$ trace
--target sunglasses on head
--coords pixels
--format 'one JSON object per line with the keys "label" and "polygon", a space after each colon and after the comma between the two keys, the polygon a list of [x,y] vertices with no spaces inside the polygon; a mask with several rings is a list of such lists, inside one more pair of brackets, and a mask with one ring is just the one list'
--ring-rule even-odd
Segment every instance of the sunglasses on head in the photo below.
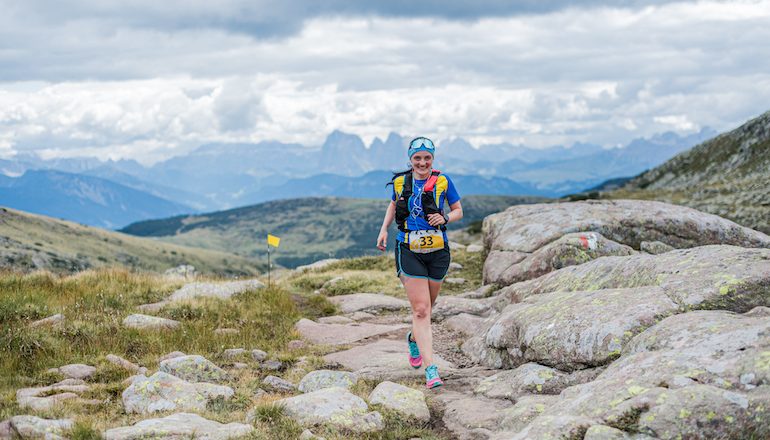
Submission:
{"label": "sunglasses on head", "polygon": [[412,150],[422,149],[426,149],[430,151],[435,151],[435,146],[431,140],[423,137],[414,139],[410,142],[409,149]]}

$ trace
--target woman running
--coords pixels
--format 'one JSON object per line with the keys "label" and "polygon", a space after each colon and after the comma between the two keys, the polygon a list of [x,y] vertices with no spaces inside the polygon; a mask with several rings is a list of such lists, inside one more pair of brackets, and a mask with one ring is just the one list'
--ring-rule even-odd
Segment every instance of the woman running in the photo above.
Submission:
{"label": "woman running", "polygon": [[[420,368],[425,362],[426,388],[433,388],[443,385],[433,358],[431,322],[431,312],[449,267],[451,258],[446,233],[446,224],[462,219],[463,213],[459,195],[449,177],[432,168],[435,150],[434,142],[424,137],[418,137],[410,142],[408,153],[411,169],[395,174],[392,180],[393,192],[377,241],[377,248],[385,252],[388,233],[387,228],[395,219],[399,230],[395,252],[396,272],[405,288],[412,310],[412,329],[406,336],[409,348],[409,363],[414,368]],[[449,206],[449,212],[445,212],[444,205]]]}

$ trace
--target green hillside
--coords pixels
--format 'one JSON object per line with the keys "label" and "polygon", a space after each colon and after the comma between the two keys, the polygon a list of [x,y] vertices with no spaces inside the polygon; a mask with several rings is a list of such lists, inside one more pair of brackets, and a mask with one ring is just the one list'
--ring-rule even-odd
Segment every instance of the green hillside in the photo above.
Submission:
{"label": "green hillside", "polygon": [[182,264],[192,264],[200,273],[219,276],[252,275],[264,272],[266,265],[262,262],[224,252],[186,247],[146,238],[141,238],[6,208],[0,208],[0,267],[16,270],[46,269],[59,273],[72,272],[85,269],[112,266],[120,266],[135,269],[161,272]]}
{"label": "green hillside", "polygon": [[658,200],[685,205],[730,219],[740,224],[770,234],[770,143],[770,111],[762,115],[729,132],[720,135],[676,156],[667,162],[636,177],[617,190],[599,193],[598,198],[633,198]]}
{"label": "green hillside", "polygon": [[[281,245],[274,255],[277,263],[291,267],[330,257],[349,257],[376,254],[375,243],[387,203],[382,200],[339,198],[304,198],[268,202],[246,207],[194,216],[179,216],[167,219],[139,222],[125,228],[121,231],[135,235],[156,237],[164,241],[189,246],[226,251],[249,257],[264,257],[266,244],[265,238],[268,233],[282,237]],[[451,224],[450,229],[462,227],[515,204],[542,202],[547,199],[535,197],[497,196],[469,196],[463,198],[464,221]],[[389,239],[393,240],[396,230],[393,226]]]}

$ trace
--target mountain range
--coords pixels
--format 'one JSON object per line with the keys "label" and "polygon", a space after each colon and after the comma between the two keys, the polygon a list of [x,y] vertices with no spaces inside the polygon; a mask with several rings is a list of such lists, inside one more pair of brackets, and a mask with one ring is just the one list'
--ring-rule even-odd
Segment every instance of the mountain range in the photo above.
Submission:
{"label": "mountain range", "polygon": [[658,200],[685,205],[730,219],[742,225],[770,234],[770,110],[735,129],[720,135],[676,156],[662,164],[631,179],[618,188],[585,194],[586,197],[603,198],[637,198]]}
{"label": "mountain range", "polygon": [[[384,185],[390,178],[389,172],[406,168],[406,137],[391,132],[384,140],[376,138],[368,146],[356,135],[334,130],[319,148],[268,140],[253,144],[206,144],[190,152],[146,167],[133,160],[102,161],[92,158],[43,159],[31,154],[21,154],[11,159],[0,160],[0,204],[32,212],[76,221],[85,224],[116,229],[136,221],[232,208],[278,199],[315,196],[356,197],[388,197]],[[460,137],[438,142],[435,166],[453,177],[462,195],[528,195],[554,197],[590,188],[610,178],[636,175],[713,135],[710,129],[686,136],[666,133],[646,139],[636,139],[623,148],[606,149],[590,143],[541,149],[509,144],[483,145],[477,148]]]}

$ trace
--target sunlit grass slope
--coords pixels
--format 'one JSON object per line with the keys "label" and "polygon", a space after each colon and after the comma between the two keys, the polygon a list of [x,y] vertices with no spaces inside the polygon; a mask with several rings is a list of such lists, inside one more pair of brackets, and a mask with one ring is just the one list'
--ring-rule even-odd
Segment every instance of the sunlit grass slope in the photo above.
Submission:
{"label": "sunlit grass slope", "polygon": [[255,275],[263,272],[266,266],[263,262],[218,250],[197,249],[146,238],[142,238],[6,208],[0,208],[0,267],[23,270],[30,270],[40,267],[57,272],[70,272],[90,268],[113,266],[123,266],[129,268],[161,272],[181,264],[192,264],[200,273],[225,276],[240,275]]}

